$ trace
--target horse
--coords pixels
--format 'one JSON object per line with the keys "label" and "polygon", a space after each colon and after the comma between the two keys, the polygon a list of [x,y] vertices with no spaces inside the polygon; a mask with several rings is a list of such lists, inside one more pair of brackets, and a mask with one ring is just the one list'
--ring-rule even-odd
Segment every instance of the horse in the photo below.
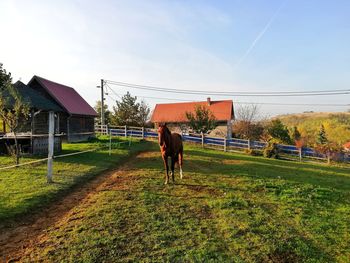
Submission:
{"label": "horse", "polygon": [[167,184],[169,180],[169,174],[168,157],[171,157],[171,174],[173,182],[175,184],[174,173],[175,163],[178,163],[180,171],[180,177],[182,180],[183,176],[182,166],[183,164],[183,149],[182,136],[177,133],[171,133],[166,124],[161,124],[158,129],[158,138],[161,154],[164,164],[166,172],[165,177],[165,184]]}

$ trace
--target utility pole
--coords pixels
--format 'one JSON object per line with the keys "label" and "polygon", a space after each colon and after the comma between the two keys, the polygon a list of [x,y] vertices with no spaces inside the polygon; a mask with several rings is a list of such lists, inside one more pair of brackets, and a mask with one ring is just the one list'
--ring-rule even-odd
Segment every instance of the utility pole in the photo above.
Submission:
{"label": "utility pole", "polygon": [[103,129],[105,124],[105,120],[104,107],[104,81],[105,80],[101,79],[101,88],[100,86],[101,90],[101,128]]}

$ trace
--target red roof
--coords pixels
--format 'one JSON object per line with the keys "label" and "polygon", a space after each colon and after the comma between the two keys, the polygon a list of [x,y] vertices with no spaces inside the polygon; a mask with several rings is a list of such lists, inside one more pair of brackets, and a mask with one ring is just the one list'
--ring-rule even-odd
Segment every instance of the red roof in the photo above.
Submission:
{"label": "red roof", "polygon": [[38,76],[34,76],[28,84],[29,85],[35,78],[39,82],[41,86],[45,89],[56,102],[65,109],[68,113],[78,115],[97,116],[96,112],[73,88],[54,82]]}
{"label": "red roof", "polygon": [[151,122],[156,123],[166,123],[188,122],[186,116],[186,112],[194,112],[196,105],[202,105],[208,107],[218,121],[227,121],[233,119],[233,100],[225,100],[221,101],[210,101],[210,106],[208,101],[198,102],[174,103],[166,104],[158,104],[156,105],[152,115]]}

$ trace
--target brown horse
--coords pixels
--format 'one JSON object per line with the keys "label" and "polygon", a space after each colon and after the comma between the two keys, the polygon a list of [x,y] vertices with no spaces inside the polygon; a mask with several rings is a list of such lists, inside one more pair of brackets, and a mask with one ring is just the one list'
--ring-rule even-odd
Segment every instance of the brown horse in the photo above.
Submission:
{"label": "brown horse", "polygon": [[169,174],[168,157],[171,157],[171,172],[173,183],[175,182],[174,173],[175,163],[178,163],[180,171],[180,178],[183,178],[182,166],[183,162],[183,149],[182,138],[180,134],[176,133],[171,133],[169,129],[167,128],[166,124],[159,126],[158,131],[158,136],[160,148],[166,171],[165,184],[167,184],[169,180]]}

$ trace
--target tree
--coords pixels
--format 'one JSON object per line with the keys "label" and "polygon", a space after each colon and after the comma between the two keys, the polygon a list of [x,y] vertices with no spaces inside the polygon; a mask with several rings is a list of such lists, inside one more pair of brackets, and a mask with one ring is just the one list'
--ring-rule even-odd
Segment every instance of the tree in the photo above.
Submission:
{"label": "tree", "polygon": [[200,133],[206,133],[211,130],[215,129],[217,125],[216,123],[216,119],[212,112],[206,106],[196,105],[194,111],[194,113],[190,112],[186,112],[186,117],[189,121],[189,125],[195,132]]}
{"label": "tree", "polygon": [[142,99],[140,104],[139,111],[139,115],[138,113],[139,118],[138,122],[140,127],[145,127],[146,124],[149,119],[150,111],[150,109],[147,103],[143,100]]}
{"label": "tree", "polygon": [[323,124],[322,124],[319,131],[316,139],[315,150],[325,155],[327,159],[327,163],[330,164],[332,156],[333,155],[336,153],[341,151],[342,147],[342,146],[339,145],[328,140],[326,132]]}
{"label": "tree", "polygon": [[317,135],[316,142],[317,144],[321,145],[325,145],[328,141],[328,140],[325,129],[323,124],[322,124],[319,131]]}
{"label": "tree", "polygon": [[8,126],[10,130],[13,134],[15,143],[15,148],[8,144],[8,148],[10,155],[14,156],[16,164],[20,164],[19,163],[20,152],[17,137],[17,130],[21,125],[23,123],[22,120],[28,119],[30,112],[29,106],[24,100],[19,93],[18,90],[13,87],[12,82],[11,74],[6,72],[1,63],[0,65],[0,117],[4,123]]}
{"label": "tree", "polygon": [[248,104],[244,105],[238,105],[240,106],[236,108],[235,112],[236,118],[237,120],[246,122],[250,123],[258,121],[261,117],[260,110],[259,106],[255,104]]}
{"label": "tree", "polygon": [[301,137],[301,135],[297,127],[295,126],[291,129],[290,134],[290,136],[299,152],[299,160],[302,161],[302,149],[305,144],[305,139]]}
{"label": "tree", "polygon": [[273,119],[268,125],[266,130],[268,135],[269,136],[274,139],[278,141],[279,143],[292,144],[287,127],[284,125],[280,119]]}
{"label": "tree", "polygon": [[258,121],[260,118],[260,110],[258,106],[254,104],[247,105],[241,105],[235,110],[236,120],[233,125],[233,131],[236,137],[244,139],[259,140],[264,131],[263,126]]}
{"label": "tree", "polygon": [[295,142],[301,140],[301,134],[296,126],[295,126],[291,129],[290,134],[290,138]]}
{"label": "tree", "polygon": [[[98,116],[99,117],[95,118],[95,124],[100,125],[101,125],[101,101],[97,101],[95,106],[94,107],[94,108],[98,114]],[[108,108],[108,105],[104,104],[104,108],[105,122],[106,125],[110,125],[111,121],[111,113]]]}
{"label": "tree", "polygon": [[236,121],[233,125],[233,129],[234,135],[235,137],[243,139],[258,140],[260,139],[264,131],[264,128],[261,123],[257,122],[258,123],[251,123],[243,121]]}
{"label": "tree", "polygon": [[116,101],[117,105],[113,107],[114,114],[113,115],[111,121],[113,125],[117,125],[122,126],[126,125],[129,126],[138,126],[139,124],[139,120],[140,104],[136,102],[138,97],[134,96],[136,97],[131,96],[129,92],[126,93],[121,99],[121,101]]}

